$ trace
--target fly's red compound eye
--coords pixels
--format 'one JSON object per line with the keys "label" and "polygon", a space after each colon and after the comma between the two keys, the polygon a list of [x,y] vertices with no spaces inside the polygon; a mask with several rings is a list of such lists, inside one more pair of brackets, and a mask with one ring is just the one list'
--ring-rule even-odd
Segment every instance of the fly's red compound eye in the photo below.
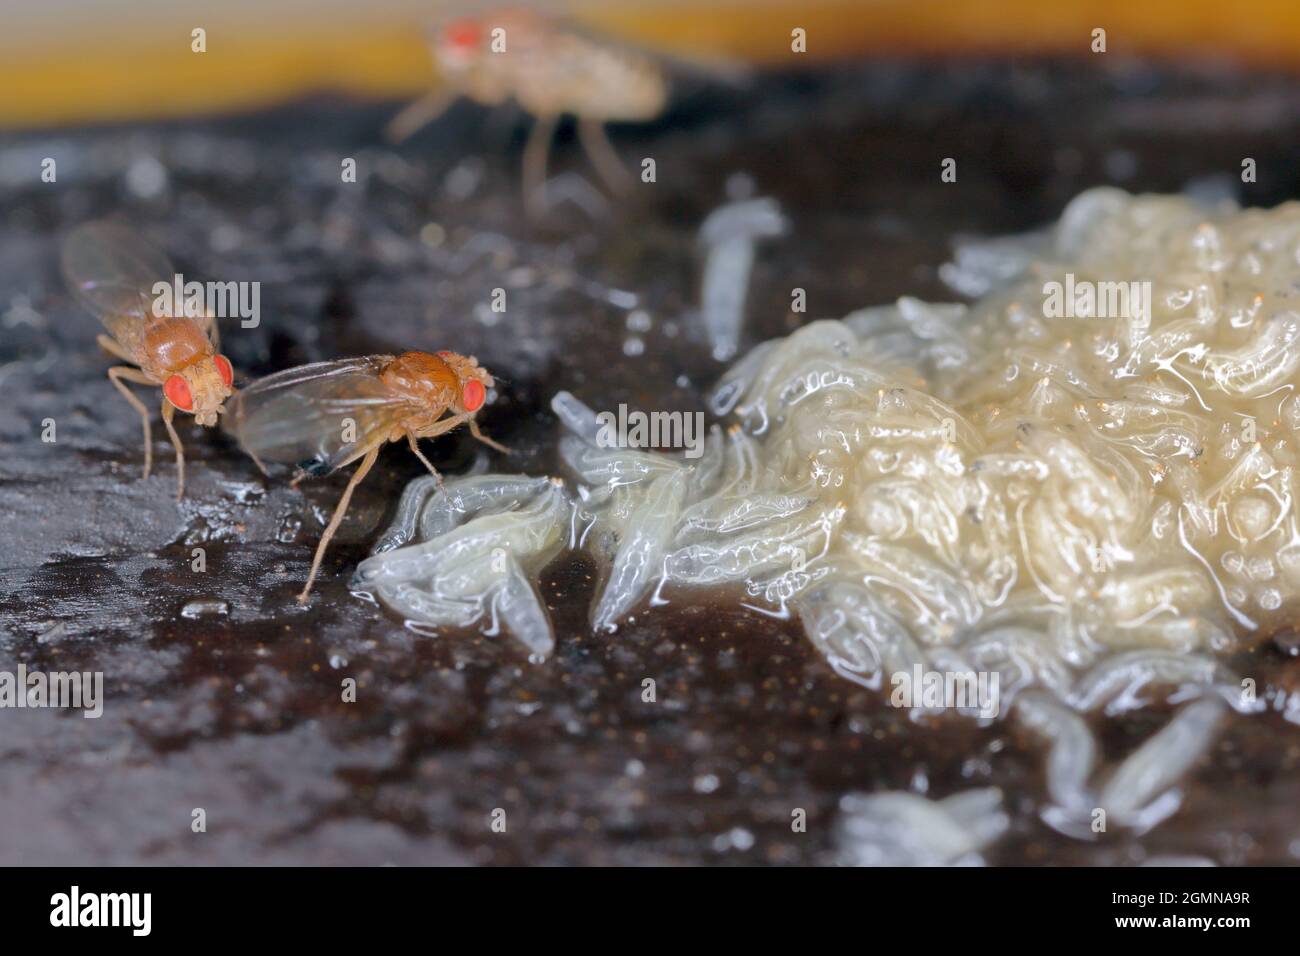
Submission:
{"label": "fly's red compound eye", "polygon": [[463,385],[462,402],[464,409],[468,412],[474,412],[482,407],[486,399],[486,390],[483,384],[476,380],[472,380]]}
{"label": "fly's red compound eye", "polygon": [[460,19],[449,24],[445,32],[445,39],[448,46],[460,52],[470,52],[480,44],[481,32],[477,23],[470,19]]}
{"label": "fly's red compound eye", "polygon": [[227,358],[222,355],[215,355],[214,361],[223,382],[229,389],[233,384],[233,367]]}
{"label": "fly's red compound eye", "polygon": [[173,375],[166,380],[163,387],[164,395],[175,407],[183,411],[192,411],[192,396],[188,384],[181,375]]}

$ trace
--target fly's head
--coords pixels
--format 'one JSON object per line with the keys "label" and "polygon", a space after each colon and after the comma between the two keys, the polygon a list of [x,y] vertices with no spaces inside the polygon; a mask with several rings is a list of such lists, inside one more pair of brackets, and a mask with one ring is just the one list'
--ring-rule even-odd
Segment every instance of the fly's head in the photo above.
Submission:
{"label": "fly's head", "polygon": [[457,401],[457,410],[462,413],[475,414],[482,408],[486,401],[488,390],[494,386],[494,379],[487,371],[479,366],[475,358],[448,351],[443,351],[436,354],[455,372],[459,382]]}
{"label": "fly's head", "polygon": [[213,355],[197,360],[168,378],[163,385],[164,394],[169,402],[179,410],[193,415],[201,426],[214,426],[217,422],[217,415],[224,412],[224,401],[233,391],[233,369],[228,359],[222,355]]}
{"label": "fly's head", "polygon": [[473,72],[487,54],[488,32],[480,20],[472,17],[458,17],[444,23],[436,29],[433,42],[434,55],[440,69],[448,80],[453,82]]}

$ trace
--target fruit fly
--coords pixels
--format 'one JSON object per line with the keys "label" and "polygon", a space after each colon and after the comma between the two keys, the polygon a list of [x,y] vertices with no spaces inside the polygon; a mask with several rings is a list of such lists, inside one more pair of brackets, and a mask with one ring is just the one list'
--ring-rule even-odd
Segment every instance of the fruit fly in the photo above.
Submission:
{"label": "fruit fly", "polygon": [[472,358],[446,350],[435,354],[413,351],[396,356],[377,355],[311,364],[275,373],[244,388],[232,400],[222,425],[265,472],[264,461],[298,465],[294,486],[305,476],[324,476],[359,460],[317,547],[307,582],[297,600],[305,604],[329,543],[347,511],[353,491],[371,469],[383,444],[405,440],[413,453],[441,483],[437,470],[419,450],[417,439],[437,437],[465,423],[477,440],[506,453],[510,451],[482,434],[474,417],[483,406],[495,380]]}
{"label": "fruit fly", "polygon": [[434,30],[431,54],[446,86],[411,104],[388,124],[389,140],[400,141],[438,117],[460,95],[486,106],[499,106],[512,98],[536,119],[523,153],[524,196],[533,215],[544,211],[547,156],[559,119],[566,114],[575,115],[580,142],[603,181],[615,192],[625,192],[630,178],[604,132],[604,123],[614,121],[649,121],[664,112],[669,82],[658,58],[597,38],[534,10],[510,8],[477,16],[449,19]]}
{"label": "fruit fly", "polygon": [[178,500],[184,496],[185,462],[183,447],[172,422],[176,411],[192,414],[199,425],[214,426],[233,387],[233,369],[228,359],[219,353],[219,334],[215,318],[209,315],[157,314],[153,289],[159,282],[171,283],[176,273],[167,256],[125,227],[106,222],[92,222],[79,227],[65,240],[61,264],[66,282],[82,304],[102,322],[110,334],[100,334],[96,340],[111,355],[129,364],[110,368],[107,377],[141,416],[144,438],[144,478],[148,478],[152,463],[152,433],[148,410],[125,383],[162,386],[161,417],[176,451],[178,474]]}

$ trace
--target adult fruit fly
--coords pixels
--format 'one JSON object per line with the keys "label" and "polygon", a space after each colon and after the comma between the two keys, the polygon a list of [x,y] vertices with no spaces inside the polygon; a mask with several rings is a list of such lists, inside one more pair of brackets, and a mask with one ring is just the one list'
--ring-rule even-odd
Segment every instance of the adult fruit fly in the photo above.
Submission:
{"label": "adult fruit fly", "polygon": [[664,112],[669,82],[658,58],[587,34],[573,26],[532,10],[511,8],[447,21],[435,29],[431,54],[446,86],[411,104],[390,123],[387,132],[391,141],[400,141],[439,116],[460,95],[486,106],[498,106],[512,99],[536,118],[523,154],[524,195],[531,213],[543,212],[547,156],[560,116],[575,115],[580,142],[602,179],[614,191],[625,191],[630,180],[605,133],[602,124],[613,121],[648,122]]}
{"label": "adult fruit fly", "polygon": [[107,376],[141,417],[144,436],[144,478],[149,476],[152,462],[151,422],[145,405],[128,389],[126,382],[162,387],[161,417],[176,451],[178,474],[178,500],[184,495],[185,465],[183,446],[172,423],[176,411],[192,414],[199,425],[214,426],[233,387],[233,369],[228,359],[219,353],[219,332],[212,315],[158,314],[153,288],[160,283],[171,284],[176,273],[167,256],[125,227],[106,222],[92,222],[80,226],[65,240],[61,264],[66,282],[82,304],[104,324],[110,335],[99,334],[97,341],[111,355],[129,364],[110,368]]}
{"label": "adult fruit fly", "polygon": [[320,540],[299,603],[305,603],[329,543],[345,515],[354,490],[371,469],[383,444],[403,440],[436,478],[439,473],[418,448],[417,439],[436,437],[466,423],[475,438],[503,452],[509,451],[482,434],[475,419],[495,381],[473,358],[445,350],[435,354],[412,351],[397,356],[377,355],[310,364],[273,374],[242,389],[232,400],[222,423],[261,468],[266,461],[297,465],[300,470],[293,483],[306,476],[324,476],[360,460]]}

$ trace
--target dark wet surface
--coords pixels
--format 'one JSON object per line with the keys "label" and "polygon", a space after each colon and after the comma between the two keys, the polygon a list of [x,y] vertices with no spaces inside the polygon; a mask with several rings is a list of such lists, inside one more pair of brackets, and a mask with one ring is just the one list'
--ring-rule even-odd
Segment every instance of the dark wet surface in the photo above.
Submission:
{"label": "dark wet surface", "polygon": [[[827,862],[836,802],[846,791],[908,788],[936,795],[993,783],[1007,791],[1013,831],[985,856],[996,863],[1132,863],[1157,854],[1197,855],[1226,863],[1289,863],[1300,857],[1300,729],[1277,713],[1235,718],[1188,782],[1179,814],[1143,838],[1115,833],[1092,845],[1057,835],[1037,818],[1044,789],[1040,747],[1007,725],[983,730],[958,717],[922,725],[832,673],[793,625],[697,596],[641,612],[615,636],[592,636],[585,626],[595,569],[584,556],[562,556],[543,576],[558,641],[553,659],[533,665],[513,640],[468,634],[420,636],[345,590],[349,573],[388,521],[401,487],[422,468],[403,448],[389,448],[356,499],[307,609],[294,604],[321,525],[344,485],[339,476],[292,489],[266,480],[220,433],[182,426],[190,463],[187,499],[178,506],[170,447],[155,427],[155,475],[142,482],[139,420],[106,381],[94,320],[69,301],[57,272],[59,236],[76,222],[121,215],[166,248],[188,278],[261,281],[261,326],[224,325],[225,350],[245,378],[308,360],[412,348],[470,352],[505,382],[483,428],[519,453],[490,459],[492,470],[546,473],[555,466],[550,395],[567,388],[595,408],[703,409],[703,393],[720,372],[696,334],[697,227],[739,172],[783,205],[793,229],[762,247],[751,287],[747,344],[902,294],[951,300],[935,275],[954,235],[1013,232],[1048,222],[1081,189],[1106,181],[1134,190],[1178,191],[1191,181],[1232,188],[1245,155],[1259,164],[1245,201],[1268,206],[1300,194],[1300,94],[1293,79],[1121,65],[890,67],[764,80],[748,93],[693,89],[661,124],[613,131],[628,165],[654,156],[658,181],[593,217],[571,202],[529,226],[518,198],[519,130],[464,105],[395,154],[376,144],[391,107],[311,103],[271,115],[201,123],[6,137],[0,155],[0,669],[103,670],[108,703],[100,720],[47,710],[0,710],[0,863],[560,863]],[[1269,644],[1233,664],[1280,708],[1300,694],[1300,660]],[[1159,709],[1097,725],[1107,759],[1125,754],[1168,719]],[[434,463],[454,474],[485,453],[464,435],[430,445]],[[551,171],[592,176],[574,142],[564,135]],[[794,286],[808,290],[808,317],[789,314]],[[58,183],[38,181],[44,156],[58,158]],[[940,183],[940,160],[958,159],[958,183]],[[359,183],[340,183],[342,158],[357,159]],[[508,290],[504,315],[488,308],[495,287]],[[202,807],[208,832],[191,833],[191,811]],[[357,680],[357,702],[341,701],[343,679]],[[489,829],[494,808],[506,810],[506,833]],[[796,808],[807,810],[807,833],[790,830]],[[40,441],[43,420],[55,420],[57,442]],[[642,702],[644,679],[655,679],[657,702]],[[194,548],[205,549],[206,571],[191,571]]]}

